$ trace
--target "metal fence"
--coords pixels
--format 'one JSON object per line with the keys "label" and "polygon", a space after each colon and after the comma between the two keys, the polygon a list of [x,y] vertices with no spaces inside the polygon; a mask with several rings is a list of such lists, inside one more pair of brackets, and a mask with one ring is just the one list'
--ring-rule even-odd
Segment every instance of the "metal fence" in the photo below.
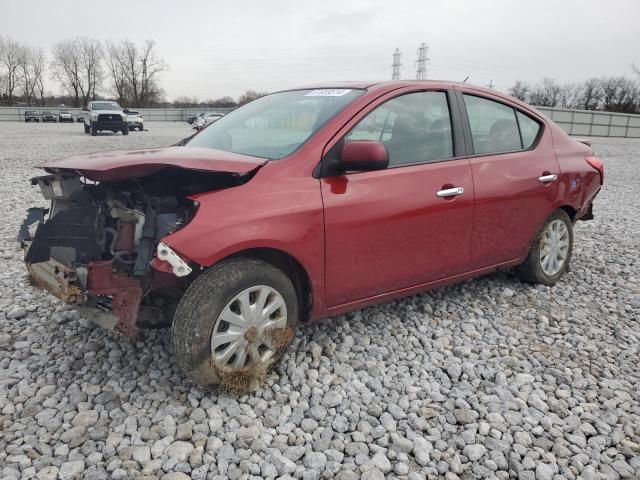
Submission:
{"label": "metal fence", "polygon": [[[141,113],[146,121],[186,121],[188,117],[195,115],[201,112],[205,112],[228,113],[233,108],[134,108],[130,109]],[[81,112],[81,108],[53,107],[0,107],[0,121],[24,121],[24,113],[27,111],[48,112],[52,112],[57,116],[58,112],[63,111],[71,112],[75,120]]]}
{"label": "metal fence", "polygon": [[[595,111],[562,109],[547,107],[536,107],[549,117],[569,134],[579,136],[592,136],[634,138],[640,138],[640,115]],[[141,113],[146,121],[186,121],[188,117],[204,111],[208,112],[227,113],[233,109],[229,108],[143,108],[137,109],[131,108]],[[35,110],[39,112],[51,111],[57,114],[60,110],[70,111],[76,119],[81,112],[80,108],[25,107],[0,107],[0,121],[24,121],[24,111]]]}
{"label": "metal fence", "polygon": [[626,138],[640,138],[640,115],[596,111],[564,109],[548,107],[535,107],[540,111],[550,118],[570,135],[583,136],[615,137]]}

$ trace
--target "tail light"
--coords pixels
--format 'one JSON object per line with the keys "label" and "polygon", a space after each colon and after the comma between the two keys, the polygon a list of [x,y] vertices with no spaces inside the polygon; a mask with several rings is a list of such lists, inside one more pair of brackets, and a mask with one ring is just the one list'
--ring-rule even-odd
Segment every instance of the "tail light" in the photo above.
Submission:
{"label": "tail light", "polygon": [[600,173],[600,180],[601,185],[603,183],[604,175],[604,165],[602,161],[602,160],[595,156],[588,156],[584,158],[588,164]]}

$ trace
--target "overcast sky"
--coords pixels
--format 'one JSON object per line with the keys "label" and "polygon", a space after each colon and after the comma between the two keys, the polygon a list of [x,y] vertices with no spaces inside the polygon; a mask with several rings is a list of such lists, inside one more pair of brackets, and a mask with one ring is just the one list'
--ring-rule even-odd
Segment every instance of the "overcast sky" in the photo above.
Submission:
{"label": "overcast sky", "polygon": [[428,78],[459,80],[469,76],[469,83],[487,85],[491,80],[498,89],[506,90],[517,79],[533,82],[547,76],[562,82],[580,81],[592,76],[631,74],[631,63],[640,64],[640,0],[529,0],[421,0],[403,1],[325,0],[312,2],[301,0],[230,1],[180,0],[114,0],[99,2],[83,0],[0,0],[0,34],[49,49],[55,42],[68,37],[89,36],[105,40],[126,38],[141,43],[147,39],[156,40],[158,52],[171,69],[162,76],[161,83],[169,99],[182,95],[197,96],[200,100],[228,95],[236,97],[247,89],[273,91],[293,86],[336,80],[390,80],[393,49],[399,47],[402,53],[401,79],[415,78],[416,50],[422,41],[430,47]]}

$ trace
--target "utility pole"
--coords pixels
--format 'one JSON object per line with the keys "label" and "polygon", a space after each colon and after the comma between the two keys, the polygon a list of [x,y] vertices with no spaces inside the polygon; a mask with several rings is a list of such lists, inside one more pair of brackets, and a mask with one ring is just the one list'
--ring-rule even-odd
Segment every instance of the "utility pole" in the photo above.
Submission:
{"label": "utility pole", "polygon": [[392,75],[392,80],[399,80],[400,78],[401,57],[401,53],[398,48],[396,48],[393,54]]}
{"label": "utility pole", "polygon": [[490,89],[493,89],[493,80],[490,80],[489,84],[486,86]]}
{"label": "utility pole", "polygon": [[424,42],[423,42],[420,46],[417,51],[416,70],[416,79],[421,80],[426,78],[427,71],[426,66],[429,60],[428,57],[429,46],[428,48]]}

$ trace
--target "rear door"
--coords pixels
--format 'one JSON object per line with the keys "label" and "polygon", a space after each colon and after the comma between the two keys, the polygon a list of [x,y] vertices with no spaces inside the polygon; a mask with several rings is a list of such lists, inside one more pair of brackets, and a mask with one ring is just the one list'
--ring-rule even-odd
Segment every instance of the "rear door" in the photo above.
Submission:
{"label": "rear door", "polygon": [[549,214],[557,197],[559,169],[551,137],[540,120],[506,103],[474,91],[461,91],[458,96],[462,112],[466,112],[467,126],[472,154],[470,161],[474,184],[476,201],[473,224],[472,265],[474,269],[490,266],[517,259],[526,253],[529,243],[535,232]]}
{"label": "rear door", "polygon": [[329,308],[444,278],[465,271],[469,265],[474,193],[469,160],[457,158],[449,104],[456,100],[443,91],[421,91],[397,96],[361,115],[362,119],[334,148],[353,140],[376,140],[384,142],[391,162],[387,170],[353,173],[322,179],[321,186],[325,215],[326,261],[326,301]]}

